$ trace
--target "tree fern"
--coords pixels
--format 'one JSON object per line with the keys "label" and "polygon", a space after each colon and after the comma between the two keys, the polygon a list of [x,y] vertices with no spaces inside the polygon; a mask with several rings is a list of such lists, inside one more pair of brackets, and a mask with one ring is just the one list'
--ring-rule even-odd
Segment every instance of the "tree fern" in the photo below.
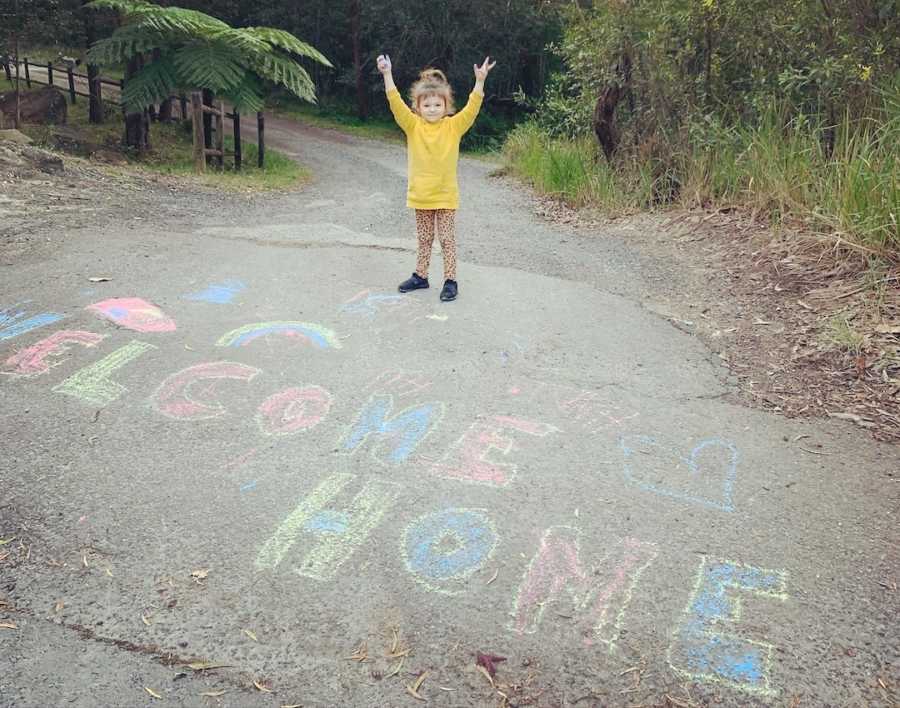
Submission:
{"label": "tree fern", "polygon": [[163,57],[144,67],[127,82],[123,99],[130,110],[139,110],[162,100],[175,88],[190,90],[209,89],[232,102],[241,111],[261,110],[263,80],[279,84],[304,100],[315,102],[315,87],[307,71],[295,61],[294,56],[307,58],[330,67],[331,63],[316,49],[283,30],[261,27],[238,29],[201,12],[175,7],[161,7],[145,0],[94,0],[86,6],[93,9],[115,10],[124,16],[124,24],[108,38],[94,44],[89,53],[89,62],[100,65],[117,64],[156,49]]}
{"label": "tree fern", "polygon": [[126,82],[122,94],[122,98],[129,112],[139,112],[143,106],[160,103],[166,99],[178,86],[177,72],[171,60],[167,58],[163,58],[146,66],[133,77]]}
{"label": "tree fern", "polygon": [[245,70],[240,61],[240,56],[231,49],[221,44],[210,44],[203,42],[189,44],[176,50],[172,57],[175,66],[186,85],[209,89],[215,92],[226,91],[240,83],[244,79]]}

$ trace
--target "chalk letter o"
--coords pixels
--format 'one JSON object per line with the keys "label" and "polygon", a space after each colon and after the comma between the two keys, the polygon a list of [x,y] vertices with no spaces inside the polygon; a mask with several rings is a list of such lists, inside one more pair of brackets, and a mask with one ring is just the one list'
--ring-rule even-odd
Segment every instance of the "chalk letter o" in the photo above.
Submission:
{"label": "chalk letter o", "polygon": [[419,582],[436,591],[447,594],[456,594],[465,591],[465,580],[484,565],[496,546],[498,539],[496,531],[492,523],[482,510],[450,508],[423,516],[409,525],[404,536],[404,551],[407,568]]}

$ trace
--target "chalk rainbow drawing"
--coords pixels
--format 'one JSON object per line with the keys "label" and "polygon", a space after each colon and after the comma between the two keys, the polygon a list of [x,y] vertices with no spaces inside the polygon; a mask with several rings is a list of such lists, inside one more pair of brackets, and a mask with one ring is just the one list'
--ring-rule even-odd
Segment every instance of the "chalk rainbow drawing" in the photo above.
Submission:
{"label": "chalk rainbow drawing", "polygon": [[625,613],[641,575],[658,555],[657,545],[628,537],[616,545],[596,568],[585,568],[580,559],[580,529],[568,526],[555,526],[546,530],[538,550],[525,572],[513,604],[512,619],[508,627],[512,631],[520,634],[537,632],[547,604],[559,600],[565,591],[570,597],[576,616],[576,625],[589,644],[596,640],[605,643],[612,654],[620,635]]}
{"label": "chalk rainbow drawing", "polygon": [[273,570],[278,567],[292,547],[304,534],[312,536],[311,542],[303,544],[307,551],[300,565],[293,570],[299,575],[322,581],[332,579],[340,567],[370,535],[399,497],[399,485],[376,480],[367,480],[348,508],[339,510],[326,507],[356,478],[349,474],[333,474],[325,479],[295,507],[261,548],[256,559],[256,568]]}
{"label": "chalk rainbow drawing", "polygon": [[344,453],[353,454],[371,437],[377,438],[371,449],[371,456],[382,464],[399,464],[406,461],[443,416],[444,404],[440,402],[432,402],[411,406],[390,417],[394,404],[392,395],[372,395],[338,446]]}
{"label": "chalk rainbow drawing", "polygon": [[135,340],[108,355],[102,359],[80,370],[52,389],[56,392],[72,396],[85,402],[100,406],[105,406],[118,398],[127,390],[124,386],[109,379],[112,374],[151,349],[156,349],[155,345]]}
{"label": "chalk rainbow drawing", "polygon": [[329,412],[332,402],[332,394],[321,386],[311,385],[302,388],[292,387],[272,395],[259,406],[256,419],[262,433],[266,435],[291,435],[315,427]]}
{"label": "chalk rainbow drawing", "polygon": [[226,413],[225,407],[218,402],[200,401],[190,396],[190,388],[199,381],[225,379],[249,382],[261,373],[260,369],[239,363],[223,361],[202,363],[188,367],[167,377],[150,398],[150,403],[157,411],[170,418],[177,420],[198,420],[219,417]]}
{"label": "chalk rainbow drawing", "polygon": [[742,606],[740,597],[729,597],[728,590],[734,590],[781,601],[787,600],[787,571],[768,570],[725,560],[713,560],[703,557],[700,562],[694,589],[684,613],[684,622],[675,630],[667,655],[670,666],[678,674],[695,681],[726,685],[750,693],[769,696],[777,694],[770,681],[773,645],[767,642],[751,640],[727,631],[742,620]]}
{"label": "chalk rainbow drawing", "polygon": [[53,313],[43,313],[22,319],[26,315],[25,311],[17,310],[18,305],[14,307],[0,310],[0,341],[14,338],[30,331],[53,323],[63,319],[64,315]]}
{"label": "chalk rainbow drawing", "polygon": [[341,342],[333,331],[319,324],[293,321],[272,321],[250,324],[231,331],[222,336],[216,343],[217,346],[224,346],[233,347],[246,346],[256,340],[273,334],[289,338],[293,338],[308,342],[320,349],[342,349]]}
{"label": "chalk rainbow drawing", "polygon": [[61,355],[69,349],[69,345],[78,344],[87,347],[94,347],[106,336],[85,331],[75,330],[61,330],[8,358],[4,364],[10,369],[2,372],[14,376],[27,377],[36,376],[48,373],[51,365],[45,360],[51,356],[56,357],[55,365],[62,363]]}
{"label": "chalk rainbow drawing", "polygon": [[515,449],[514,439],[503,434],[506,429],[534,436],[542,437],[559,430],[546,424],[508,416],[489,416],[481,420],[477,420],[446,454],[442,460],[431,466],[430,472],[437,476],[471,482],[500,486],[506,486],[513,480],[517,472],[517,466],[512,463],[493,462],[487,459],[489,452],[495,451],[506,457]]}
{"label": "chalk rainbow drawing", "polygon": [[[733,443],[716,438],[705,439],[695,446],[688,457],[683,457],[677,450],[664,446],[649,436],[639,435],[619,438],[624,460],[624,475],[627,480],[642,489],[658,494],[728,512],[734,512],[733,495],[739,452]],[[643,481],[636,476],[634,469],[634,460],[647,461],[646,456],[636,456],[634,447],[647,446],[661,450],[668,458],[677,462],[674,469],[666,471],[674,481],[695,482],[700,476],[701,470],[698,459],[704,451],[719,449],[727,452],[728,461],[712,475],[712,492],[708,494],[699,494],[676,489],[663,483]],[[681,464],[685,465],[685,472],[680,472]]]}
{"label": "chalk rainbow drawing", "polygon": [[110,320],[121,327],[144,333],[155,333],[176,331],[177,327],[175,321],[164,313],[159,307],[140,298],[112,298],[89,305],[86,309]]}
{"label": "chalk rainbow drawing", "polygon": [[237,280],[227,280],[221,283],[211,284],[203,290],[183,296],[189,300],[207,302],[215,304],[229,304],[233,302],[235,296],[246,289],[246,285],[242,282]]}
{"label": "chalk rainbow drawing", "polygon": [[498,543],[498,537],[495,527],[483,509],[463,509],[451,508],[421,516],[408,525],[403,536],[403,554],[407,569],[415,579],[429,589],[445,594],[457,594],[465,590],[465,580],[483,566],[491,556]]}

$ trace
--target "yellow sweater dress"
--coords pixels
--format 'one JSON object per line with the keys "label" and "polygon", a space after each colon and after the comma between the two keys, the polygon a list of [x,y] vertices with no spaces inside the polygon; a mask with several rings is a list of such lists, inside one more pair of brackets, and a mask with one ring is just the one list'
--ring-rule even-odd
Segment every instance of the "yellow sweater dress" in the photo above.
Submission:
{"label": "yellow sweater dress", "polygon": [[435,123],[430,123],[413,112],[402,99],[397,88],[386,92],[390,107],[396,121],[407,136],[408,156],[408,179],[407,206],[416,209],[457,209],[459,198],[457,178],[457,168],[460,140],[473,124],[481,107],[483,96],[477,92],[472,92],[464,109]]}

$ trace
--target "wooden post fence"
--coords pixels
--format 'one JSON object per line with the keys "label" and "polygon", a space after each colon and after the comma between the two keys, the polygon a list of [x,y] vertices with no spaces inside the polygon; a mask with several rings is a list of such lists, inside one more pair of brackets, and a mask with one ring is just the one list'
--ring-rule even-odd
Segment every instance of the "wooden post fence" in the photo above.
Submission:
{"label": "wooden post fence", "polygon": [[232,116],[233,124],[234,148],[234,163],[235,171],[241,171],[242,167],[242,153],[241,130],[240,113],[235,109]]}
{"label": "wooden post fence", "polygon": [[47,62],[48,86],[54,86],[53,67],[52,62]]}
{"label": "wooden post fence", "polygon": [[258,150],[258,167],[263,170],[265,163],[265,121],[263,112],[258,112],[257,115]]}
{"label": "wooden post fence", "polygon": [[31,81],[29,69],[29,64],[26,56],[24,59],[24,68],[25,72],[26,84],[29,89],[31,88]]}
{"label": "wooden post fence", "polygon": [[72,105],[76,103],[76,91],[75,87],[74,74],[70,64],[67,68],[67,72],[69,91]]}
{"label": "wooden post fence", "polygon": [[193,127],[193,153],[194,171],[199,174],[205,173],[205,141],[203,119],[203,104],[201,92],[196,91],[191,93],[191,100]]}

